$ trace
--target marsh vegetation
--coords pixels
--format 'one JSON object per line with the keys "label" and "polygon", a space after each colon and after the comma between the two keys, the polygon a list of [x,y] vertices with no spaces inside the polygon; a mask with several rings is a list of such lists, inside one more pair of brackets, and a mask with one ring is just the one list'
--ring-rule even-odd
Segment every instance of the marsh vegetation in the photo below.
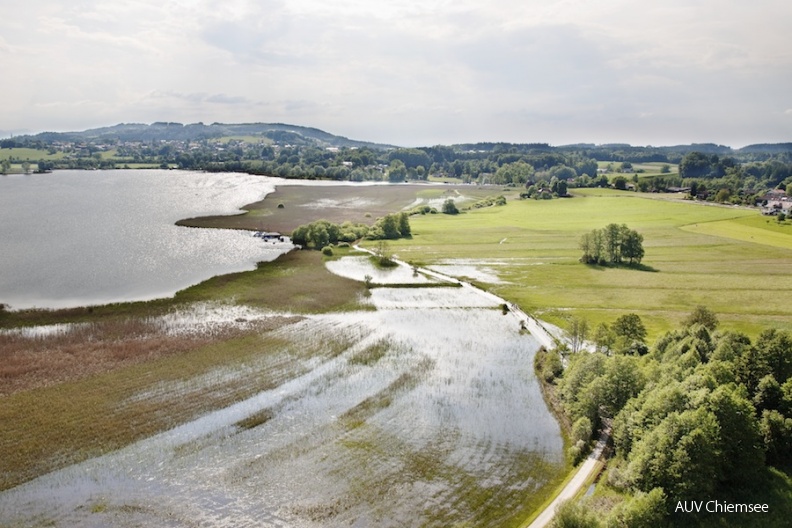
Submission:
{"label": "marsh vegetation", "polygon": [[[517,318],[501,314],[498,303],[467,288],[375,288],[368,300],[376,310],[308,315],[292,320],[254,311],[220,318],[231,326],[244,318],[248,327],[223,330],[240,333],[221,344],[146,363],[146,376],[130,367],[72,382],[72,393],[21,392],[18,399],[29,404],[46,396],[68,404],[81,393],[99,397],[90,382],[107,387],[94,409],[112,409],[116,419],[101,418],[96,425],[117,428],[156,413],[175,428],[107,454],[32,481],[2,494],[3,522],[25,523],[38,518],[60,523],[108,522],[114,516],[133,511],[135,521],[149,523],[165,518],[219,523],[251,518],[260,525],[341,526],[355,521],[387,526],[443,526],[467,521],[479,526],[515,526],[542,502],[566,469],[559,426],[545,408],[531,365],[537,342],[520,332]],[[59,413],[67,430],[50,441],[59,441],[95,420],[97,413],[79,413],[86,402],[75,401],[70,415]],[[172,314],[170,327],[188,328],[200,319]],[[361,274],[375,272],[365,257],[358,266]],[[217,410],[204,415],[196,412],[212,400]],[[222,351],[222,362],[198,362],[199,357],[215,358]],[[33,431],[19,431],[23,441],[31,442]],[[117,442],[108,430],[102,433],[107,442]],[[65,391],[69,385],[59,384],[54,390]]]}

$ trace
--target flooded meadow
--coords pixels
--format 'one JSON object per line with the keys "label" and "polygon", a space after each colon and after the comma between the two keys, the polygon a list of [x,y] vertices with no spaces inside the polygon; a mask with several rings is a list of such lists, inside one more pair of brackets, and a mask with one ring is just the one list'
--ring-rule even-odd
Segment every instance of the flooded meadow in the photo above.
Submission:
{"label": "flooded meadow", "polygon": [[[548,411],[533,372],[533,357],[540,344],[534,335],[521,331],[521,317],[513,312],[504,313],[498,299],[458,285],[439,286],[437,277],[427,277],[406,267],[374,280],[392,286],[372,288],[366,300],[375,310],[303,316],[299,319],[237,306],[202,305],[157,320],[169,333],[211,332],[230,324],[255,330],[254,321],[280,316],[283,324],[267,331],[278,348],[236,367],[219,368],[200,377],[139,393],[136,398],[157,398],[159,394],[197,391],[201,386],[269,376],[271,387],[204,416],[106,455],[62,469],[0,493],[0,526],[279,526],[302,527],[349,526],[506,526],[518,523],[542,502],[564,468],[563,445],[559,426]],[[337,260],[328,267],[340,266],[357,281],[372,273],[363,260]]]}

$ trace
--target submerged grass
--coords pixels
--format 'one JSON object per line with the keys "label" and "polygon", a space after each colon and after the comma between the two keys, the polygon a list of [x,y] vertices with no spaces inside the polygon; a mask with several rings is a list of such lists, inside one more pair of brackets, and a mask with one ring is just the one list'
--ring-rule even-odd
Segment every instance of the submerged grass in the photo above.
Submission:
{"label": "submerged grass", "polygon": [[228,405],[276,382],[265,374],[255,379],[229,381],[218,386],[208,385],[189,392],[161,392],[154,398],[140,398],[136,396],[164,383],[183,381],[205,374],[215,368],[245,362],[282,344],[277,340],[256,335],[244,335],[224,342],[203,346],[185,353],[123,368],[79,380],[21,392],[1,398],[0,420],[4,425],[0,438],[0,489],[7,489],[45,473],[118,448],[189,420],[203,413]]}
{"label": "submerged grass", "polygon": [[[180,353],[71,381],[11,394],[0,399],[0,420],[4,425],[0,435],[0,490],[10,488],[47,472],[111,451],[244,399],[264,390],[270,390],[303,373],[308,368],[300,358],[332,358],[348,345],[348,340],[328,335],[313,341],[291,341],[281,332],[250,331]],[[249,429],[265,423],[273,415],[266,409],[237,423],[239,427]]]}

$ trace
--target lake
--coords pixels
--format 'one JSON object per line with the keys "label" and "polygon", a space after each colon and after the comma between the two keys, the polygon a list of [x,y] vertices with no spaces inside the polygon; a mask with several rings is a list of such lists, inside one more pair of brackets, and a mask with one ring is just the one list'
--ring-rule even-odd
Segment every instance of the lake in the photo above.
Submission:
{"label": "lake", "polygon": [[245,231],[185,228],[174,225],[177,220],[196,216],[240,213],[240,206],[257,201],[274,190],[276,179],[253,175],[156,170],[58,171],[54,173],[0,177],[0,301],[16,309],[35,307],[56,308],[150,299],[171,296],[177,291],[216,275],[254,269],[257,262],[273,260],[291,246],[267,244]]}

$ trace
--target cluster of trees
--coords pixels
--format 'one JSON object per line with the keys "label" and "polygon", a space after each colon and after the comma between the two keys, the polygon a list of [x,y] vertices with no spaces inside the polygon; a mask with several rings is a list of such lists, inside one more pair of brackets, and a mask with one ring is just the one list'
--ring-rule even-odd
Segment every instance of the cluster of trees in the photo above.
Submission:
{"label": "cluster of trees", "polygon": [[472,209],[476,209],[489,207],[496,206],[504,206],[507,202],[506,198],[502,194],[497,196],[489,196],[483,199],[476,202],[469,207]]}
{"label": "cluster of trees", "polygon": [[[592,515],[585,506],[571,508],[557,526],[574,526],[567,521],[597,518],[603,520],[590,526],[656,526],[673,517],[676,503],[710,497],[748,499],[745,489],[761,490],[770,465],[788,468],[792,462],[792,335],[771,328],[762,332],[753,344],[748,336],[733,332],[719,332],[717,317],[705,307],[699,307],[684,321],[682,328],[664,334],[644,356],[629,355],[619,348],[610,354],[596,352],[571,354],[566,369],[561,368],[558,352],[548,352],[540,359],[543,376],[551,380],[571,422],[572,455],[579,457],[599,429],[611,425],[614,449],[605,484],[631,497],[613,510]],[[623,523],[626,514],[632,521]]]}
{"label": "cluster of trees", "polygon": [[305,248],[322,249],[328,245],[343,242],[350,243],[361,239],[378,240],[409,238],[411,234],[411,230],[408,213],[401,212],[387,215],[378,219],[372,226],[360,223],[345,222],[341,224],[332,223],[326,220],[320,220],[307,224],[301,225],[294,229],[291,235],[292,242]]}
{"label": "cluster of trees", "polygon": [[580,261],[588,264],[611,265],[620,265],[626,261],[629,265],[638,265],[644,257],[643,236],[639,233],[630,229],[624,224],[618,224],[612,223],[601,229],[596,229],[583,235],[580,240],[580,249],[584,252]]}
{"label": "cluster of trees", "polygon": [[761,200],[767,190],[775,188],[786,189],[792,182],[792,156],[785,152],[772,155],[760,161],[748,161],[740,162],[737,158],[699,152],[690,152],[683,157],[679,166],[679,173],[683,186],[689,187],[689,195],[693,198],[725,203],[754,205]]}

